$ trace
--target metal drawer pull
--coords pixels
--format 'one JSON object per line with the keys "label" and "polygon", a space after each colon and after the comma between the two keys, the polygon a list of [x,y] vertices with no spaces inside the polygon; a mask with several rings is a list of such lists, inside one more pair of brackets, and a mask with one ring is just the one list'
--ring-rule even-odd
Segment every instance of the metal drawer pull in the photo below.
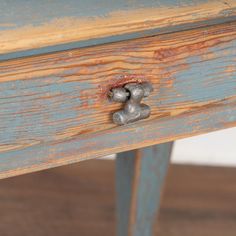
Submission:
{"label": "metal drawer pull", "polygon": [[142,104],[141,101],[144,97],[148,97],[149,95],[153,90],[153,88],[151,84],[147,82],[143,82],[145,83],[131,83],[127,84],[123,87],[119,88],[115,88],[110,91],[109,96],[110,96],[112,101],[119,102],[125,102],[125,105],[123,110],[116,111],[113,115],[113,121],[115,124],[122,125],[134,122],[143,119],[147,118],[150,116],[151,110],[149,106],[145,104]]}

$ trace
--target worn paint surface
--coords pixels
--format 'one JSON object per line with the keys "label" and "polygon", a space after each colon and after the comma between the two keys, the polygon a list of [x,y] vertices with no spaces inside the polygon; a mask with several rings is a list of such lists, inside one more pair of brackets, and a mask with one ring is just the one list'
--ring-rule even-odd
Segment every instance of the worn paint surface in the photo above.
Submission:
{"label": "worn paint surface", "polygon": [[[185,28],[197,27],[210,24],[221,23],[230,20],[236,19],[236,0],[207,0],[196,0],[192,1],[186,0],[160,0],[156,1],[152,0],[145,1],[139,0],[128,1],[122,0],[112,1],[106,0],[98,1],[94,0],[82,1],[69,0],[69,1],[20,1],[9,1],[3,0],[0,4],[0,55],[3,60],[4,54],[64,44],[59,50],[68,48],[68,43],[83,41],[80,46],[105,42],[150,35],[178,30],[186,26]],[[47,48],[42,52],[57,50],[59,48]],[[72,44],[70,47],[79,46]],[[105,40],[99,41],[102,37]],[[29,55],[34,52],[28,52]],[[89,41],[93,39],[97,41]],[[21,54],[13,54],[16,56]],[[119,37],[124,34],[124,37]],[[113,38],[115,35],[117,39]],[[21,55],[28,55],[24,53]],[[9,55],[5,58],[11,57]]]}
{"label": "worn paint surface", "polygon": [[173,143],[171,142],[141,149],[118,154],[116,161],[116,172],[117,206],[117,236],[151,236],[152,234],[153,223],[155,223],[157,211],[158,211],[163,184],[167,171]]}
{"label": "worn paint surface", "polygon": [[[39,56],[6,61],[0,63],[0,177],[8,176],[59,165],[130,149],[176,139],[178,138],[235,125],[235,111],[234,106],[236,98],[236,69],[235,65],[236,51],[236,23],[228,24],[118,43]],[[151,96],[143,100],[153,109],[150,119],[135,124],[117,128],[111,121],[111,114],[120,108],[120,104],[112,103],[107,99],[107,94],[110,88],[133,82],[151,81],[155,89]]]}
{"label": "worn paint surface", "polygon": [[236,101],[231,101],[232,105],[223,104],[213,107],[183,114],[171,117],[156,119],[129,125],[95,133],[78,135],[69,140],[62,142],[48,142],[13,151],[1,153],[0,158],[0,178],[4,178],[30,172],[72,163],[102,156],[152,145],[167,142],[174,140],[217,130],[236,126]]}
{"label": "worn paint surface", "polygon": [[[134,0],[130,1],[122,0],[109,0],[111,1],[103,0],[88,0],[83,2],[79,2],[75,0],[66,0],[66,4],[64,0],[51,1],[45,0],[38,1],[34,0],[29,1],[25,0],[21,0],[21,4],[16,0],[11,1],[3,0],[1,2],[0,16],[1,14],[1,27],[7,29],[26,26],[28,24],[32,25],[37,26],[56,18],[61,17],[76,17],[80,18],[85,17],[96,17],[98,16],[103,17],[107,16],[112,12],[116,11],[129,10],[134,10],[138,8],[144,7],[148,8],[153,7],[160,7],[185,6],[201,4],[207,2],[204,0],[196,0],[192,1],[186,0],[150,0],[146,1],[140,0]],[[17,9],[18,7],[18,11],[25,14],[15,14]]]}
{"label": "worn paint surface", "polygon": [[130,151],[117,154],[116,161],[116,222],[117,220],[116,229],[117,233],[115,234],[118,236],[125,236],[129,234],[130,219],[132,200],[134,180],[137,175],[136,171],[137,163],[137,150],[133,151]]}
{"label": "worn paint surface", "polygon": [[108,91],[112,88],[122,86],[127,83],[149,81],[153,84],[154,90],[150,97],[144,100],[152,109],[151,119],[172,116],[204,106],[214,105],[236,96],[236,68],[235,64],[236,52],[236,24],[228,24],[222,26],[156,37],[92,48],[48,55],[9,61],[0,63],[0,115],[1,119],[0,128],[0,152],[10,151],[22,149],[47,142],[62,142],[85,133],[91,133],[116,127],[111,121],[111,114],[120,108],[120,104],[110,102],[107,97]]}

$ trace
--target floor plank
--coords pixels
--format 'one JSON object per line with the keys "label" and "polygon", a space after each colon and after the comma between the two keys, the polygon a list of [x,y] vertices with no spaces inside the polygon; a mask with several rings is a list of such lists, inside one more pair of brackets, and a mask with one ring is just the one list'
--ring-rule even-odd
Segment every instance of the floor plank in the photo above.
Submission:
{"label": "floor plank", "polygon": [[[95,236],[109,236],[114,235],[115,230],[114,203],[115,199],[114,186],[114,162],[105,160],[101,161],[93,160],[74,165],[62,167],[40,172],[7,179],[0,181],[0,215],[1,217],[0,228],[1,235],[8,236],[25,236],[29,235],[40,236],[54,235],[61,236],[68,235]],[[168,179],[162,199],[161,210],[155,229],[156,235],[161,236],[210,236],[235,235],[236,230],[236,226],[235,222],[236,218],[236,171],[232,168],[224,168],[202,167],[171,165],[169,173]]]}

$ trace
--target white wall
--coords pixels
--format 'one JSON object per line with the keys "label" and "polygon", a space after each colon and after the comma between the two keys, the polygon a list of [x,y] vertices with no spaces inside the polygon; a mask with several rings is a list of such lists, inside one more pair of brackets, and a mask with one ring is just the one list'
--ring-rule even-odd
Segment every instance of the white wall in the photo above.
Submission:
{"label": "white wall", "polygon": [[199,164],[204,165],[211,165],[216,166],[214,165],[232,166],[236,166],[236,128],[226,129],[226,130],[209,133],[205,135],[202,135],[190,138],[177,141],[172,154],[172,162],[177,163]]}
{"label": "white wall", "polygon": [[[236,166],[236,128],[226,129],[226,130],[209,133],[205,135],[196,136],[194,137],[181,140],[175,142],[174,150],[173,151],[171,160],[173,163],[184,164],[208,165],[215,166]],[[114,155],[112,155],[104,158],[114,159]]]}

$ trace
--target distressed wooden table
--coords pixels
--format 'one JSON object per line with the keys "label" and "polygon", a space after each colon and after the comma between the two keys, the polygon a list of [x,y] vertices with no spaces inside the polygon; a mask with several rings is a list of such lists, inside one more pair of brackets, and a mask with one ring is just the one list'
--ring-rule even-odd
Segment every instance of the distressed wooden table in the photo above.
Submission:
{"label": "distressed wooden table", "polygon": [[[161,189],[167,169],[172,146],[174,140],[220,129],[236,126],[236,0],[230,0],[169,0],[142,0],[126,1],[122,0],[52,1],[9,1],[3,0],[0,4],[0,179],[98,157],[118,152],[117,159],[117,235],[148,236],[152,234],[152,223],[158,208]],[[129,86],[135,84],[136,88],[145,84],[151,85],[153,89],[148,96],[142,94],[143,102],[148,106],[140,105],[140,100],[135,100]],[[121,125],[114,123],[114,113],[127,107],[126,118],[135,117],[134,122]],[[116,104],[111,98],[115,89],[125,91],[126,100]],[[136,112],[147,108],[152,112],[149,118],[139,120],[141,113]]]}

